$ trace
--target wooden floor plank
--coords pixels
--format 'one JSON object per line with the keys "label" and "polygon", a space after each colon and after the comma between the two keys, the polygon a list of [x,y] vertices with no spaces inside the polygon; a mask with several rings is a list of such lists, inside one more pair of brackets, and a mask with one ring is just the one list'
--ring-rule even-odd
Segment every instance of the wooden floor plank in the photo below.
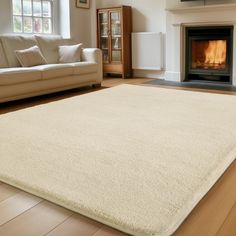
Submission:
{"label": "wooden floor plank", "polygon": [[20,215],[16,218],[12,220],[0,227],[0,235],[9,236],[40,236],[44,235],[66,220],[69,217],[73,214],[72,212],[63,208],[53,204],[46,201],[44,201],[39,204],[26,212]]}
{"label": "wooden floor plank", "polygon": [[91,236],[128,236],[128,234],[126,234],[111,228],[106,226],[104,226],[94,234]]}
{"label": "wooden floor plank", "polygon": [[[173,236],[201,236],[215,236],[231,210],[235,203],[236,199],[236,160],[234,162],[223,176],[213,187],[209,192],[195,208],[189,216]],[[235,234],[236,236],[236,229]]]}
{"label": "wooden floor plank", "polygon": [[68,219],[60,225],[46,235],[49,236],[79,236],[77,235],[86,236],[90,236],[92,235],[100,229],[103,225],[99,223],[82,216],[78,214],[74,214]]}
{"label": "wooden floor plank", "polygon": [[236,234],[236,202],[234,206],[231,210],[229,214],[224,223],[220,229],[217,234],[217,236],[235,236]]}
{"label": "wooden floor plank", "polygon": [[10,197],[15,195],[19,193],[20,191],[20,190],[10,186],[10,185],[5,184],[1,182],[0,183],[0,202],[1,202],[9,198]]}
{"label": "wooden floor plank", "polygon": [[29,194],[22,192],[20,193],[8,198],[0,203],[0,226],[11,220],[24,212],[28,210],[39,203],[39,202],[43,200],[39,198]]}

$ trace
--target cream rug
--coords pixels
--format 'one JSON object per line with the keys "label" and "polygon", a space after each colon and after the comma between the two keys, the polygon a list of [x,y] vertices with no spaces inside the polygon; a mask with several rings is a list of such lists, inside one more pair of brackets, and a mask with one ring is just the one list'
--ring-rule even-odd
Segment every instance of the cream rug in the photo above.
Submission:
{"label": "cream rug", "polygon": [[0,180],[10,184],[125,232],[138,236],[162,236],[171,235],[183,221],[195,206],[234,160],[236,155],[236,96],[231,96],[172,90],[129,85],[123,85],[117,87],[30,108],[6,114],[0,116]]}

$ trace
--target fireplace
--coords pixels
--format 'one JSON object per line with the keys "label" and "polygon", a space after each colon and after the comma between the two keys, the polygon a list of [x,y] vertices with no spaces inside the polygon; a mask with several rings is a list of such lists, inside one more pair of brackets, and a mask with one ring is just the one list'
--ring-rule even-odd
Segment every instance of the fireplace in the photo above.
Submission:
{"label": "fireplace", "polygon": [[185,70],[185,81],[194,81],[222,83],[232,83],[232,66],[233,44],[233,26],[221,26],[207,27],[186,27],[186,41]]}

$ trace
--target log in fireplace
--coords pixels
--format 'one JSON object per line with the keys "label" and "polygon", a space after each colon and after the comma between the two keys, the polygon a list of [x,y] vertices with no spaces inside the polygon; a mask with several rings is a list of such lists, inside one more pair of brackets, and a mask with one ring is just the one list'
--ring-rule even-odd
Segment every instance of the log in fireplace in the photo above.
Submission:
{"label": "log in fireplace", "polygon": [[215,82],[232,83],[232,72],[233,38],[233,26],[214,26],[208,27],[186,27],[186,52],[185,69],[186,67],[185,76],[185,81],[196,81]]}

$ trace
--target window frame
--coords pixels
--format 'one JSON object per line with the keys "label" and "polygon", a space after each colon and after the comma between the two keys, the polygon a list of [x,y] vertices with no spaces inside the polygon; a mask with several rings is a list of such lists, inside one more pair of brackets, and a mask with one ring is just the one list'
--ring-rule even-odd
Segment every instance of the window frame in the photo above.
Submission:
{"label": "window frame", "polygon": [[[23,0],[19,0],[21,1],[21,14],[14,14],[13,7],[13,1],[15,0],[11,0],[11,7],[12,13],[11,11],[12,27],[12,32],[18,34],[27,34],[31,35],[32,34],[36,34],[51,35],[55,33],[55,8],[57,7],[54,0],[43,0],[39,0],[41,4],[41,9],[44,9],[42,8],[43,4],[43,1],[45,1],[50,2],[51,8],[51,17],[43,16],[43,11],[41,16],[34,16],[33,7],[33,0],[30,0],[31,4],[32,14],[30,15],[24,15],[23,10]],[[43,21],[43,19],[50,19],[51,21],[51,32],[48,33],[44,32],[43,31],[43,23],[42,24],[42,32],[35,32],[34,29],[34,25],[33,23],[35,18],[39,18]],[[25,32],[24,29],[24,17],[28,17],[31,18],[32,22],[32,32]],[[22,25],[22,30],[20,31],[14,31],[14,17],[21,17]]]}

